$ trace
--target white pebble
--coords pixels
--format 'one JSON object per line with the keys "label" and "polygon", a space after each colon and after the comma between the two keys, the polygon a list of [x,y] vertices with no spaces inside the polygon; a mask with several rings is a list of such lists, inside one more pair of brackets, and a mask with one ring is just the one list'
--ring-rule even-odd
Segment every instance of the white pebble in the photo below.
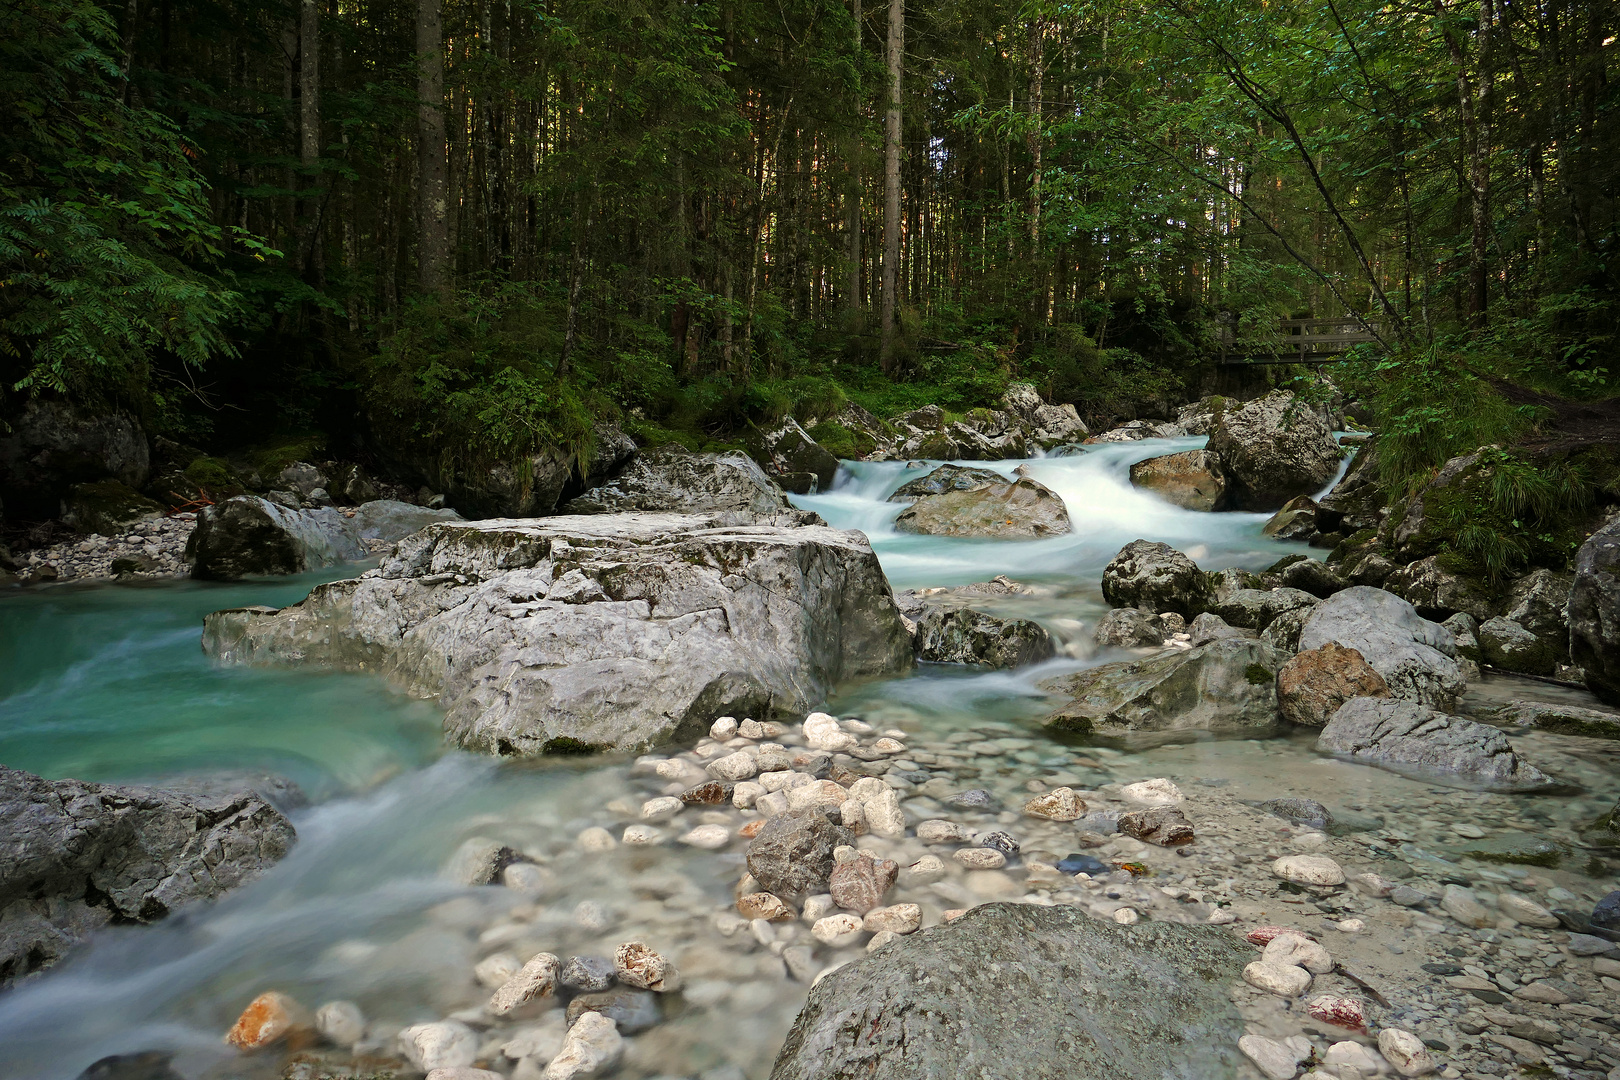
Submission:
{"label": "white pebble", "polygon": [[757,760],[754,755],[743,751],[738,751],[710,762],[706,767],[709,774],[717,779],[733,781],[747,780],[758,772]]}
{"label": "white pebble", "polygon": [[852,749],[859,743],[856,737],[844,731],[834,717],[822,712],[813,712],[807,718],[801,726],[809,748],[834,752]]}
{"label": "white pebble", "polygon": [[999,851],[988,848],[963,848],[953,852],[953,858],[958,862],[970,870],[992,870],[1002,868],[1006,862],[1005,856]]}
{"label": "white pebble", "polygon": [[1297,966],[1315,974],[1325,974],[1333,970],[1333,959],[1324,947],[1304,936],[1291,933],[1283,933],[1276,936],[1267,944],[1262,954],[1262,960],[1267,963]]}
{"label": "white pebble", "polygon": [[599,1012],[588,1011],[581,1014],[569,1030],[559,1053],[547,1065],[542,1075],[543,1080],[573,1080],[577,1077],[588,1076],[604,1071],[617,1061],[623,1050],[623,1039],[614,1020]]}
{"label": "white pebble", "polygon": [[959,824],[945,819],[929,819],[919,823],[916,828],[917,839],[925,843],[961,843],[966,841],[966,835]]}
{"label": "white pebble", "polygon": [[761,784],[751,781],[744,781],[736,784],[733,790],[733,804],[736,808],[745,809],[754,807],[756,800],[767,791]]}
{"label": "white pebble", "polygon": [[476,1058],[478,1047],[478,1037],[470,1027],[458,1021],[441,1021],[407,1027],[398,1034],[397,1043],[400,1053],[421,1072],[429,1072],[436,1069],[471,1066]]}
{"label": "white pebble", "polygon": [[858,940],[863,931],[863,923],[860,917],[847,913],[837,913],[820,919],[812,926],[812,934],[816,939],[833,948],[839,948],[852,944]]}
{"label": "white pebble", "polygon": [[710,737],[722,742],[727,741],[736,736],[738,729],[738,722],[734,717],[724,716],[714,721],[710,729]]}
{"label": "white pebble", "polygon": [[474,975],[478,982],[488,988],[495,989],[503,985],[521,970],[523,963],[518,957],[508,952],[497,952],[478,962],[474,968]]}
{"label": "white pebble", "polygon": [[1112,915],[1113,921],[1119,924],[1126,925],[1132,925],[1138,922],[1140,918],[1139,913],[1129,907],[1120,907],[1115,910]]}
{"label": "white pebble", "polygon": [[647,822],[660,822],[673,817],[684,809],[684,804],[677,798],[670,796],[662,796],[645,801],[640,808],[640,817]]}
{"label": "white pebble", "polygon": [[893,789],[885,786],[884,790],[871,798],[864,800],[862,804],[868,828],[873,835],[893,839],[905,836],[905,817],[900,805],[899,794]]}
{"label": "white pebble", "polygon": [[1239,1040],[1239,1048],[1259,1069],[1270,1080],[1291,1080],[1297,1071],[1297,1059],[1293,1051],[1282,1043],[1262,1036],[1244,1035]]}
{"label": "white pebble", "polygon": [[582,831],[577,838],[577,843],[582,850],[589,852],[601,852],[609,850],[616,846],[616,842],[612,836],[605,828],[594,826]]}
{"label": "white pebble", "polygon": [[1303,993],[1310,987],[1312,975],[1301,967],[1257,961],[1247,964],[1242,974],[1245,981],[1261,990],[1284,997],[1292,997]]}
{"label": "white pebble", "polygon": [[830,894],[817,894],[807,897],[802,910],[802,918],[808,924],[814,925],[819,920],[836,911],[836,906]]}
{"label": "white pebble", "polygon": [[727,845],[732,837],[730,831],[726,826],[715,824],[700,825],[679,837],[681,843],[704,850],[717,850]]}
{"label": "white pebble", "polygon": [[341,1046],[351,1046],[361,1040],[365,1031],[364,1017],[358,1006],[352,1002],[340,1000],[323,1004],[315,1013],[316,1031],[332,1042]]}
{"label": "white pebble", "polygon": [[866,913],[863,920],[863,928],[870,932],[889,932],[895,934],[910,934],[921,926],[921,907],[913,903],[903,903],[886,907],[876,908]]}
{"label": "white pebble", "polygon": [[644,846],[659,844],[663,838],[663,834],[656,829],[646,825],[634,824],[626,827],[621,837],[622,844]]}
{"label": "white pebble", "polygon": [[1330,857],[1318,855],[1296,855],[1279,858],[1272,865],[1272,872],[1281,879],[1300,884],[1324,886],[1342,885],[1346,879],[1342,867]]}
{"label": "white pebble", "polygon": [[1379,1033],[1378,1044],[1381,1053],[1400,1075],[1410,1077],[1425,1075],[1435,1070],[1435,1064],[1429,1050],[1416,1035],[1400,1029],[1386,1028]]}
{"label": "white pebble", "polygon": [[873,749],[878,753],[891,756],[904,753],[906,749],[904,744],[892,738],[884,737],[877,740],[873,745]]}
{"label": "white pebble", "polygon": [[1180,789],[1172,782],[1166,778],[1156,778],[1124,786],[1121,790],[1121,794],[1126,800],[1143,805],[1177,805],[1184,799]]}

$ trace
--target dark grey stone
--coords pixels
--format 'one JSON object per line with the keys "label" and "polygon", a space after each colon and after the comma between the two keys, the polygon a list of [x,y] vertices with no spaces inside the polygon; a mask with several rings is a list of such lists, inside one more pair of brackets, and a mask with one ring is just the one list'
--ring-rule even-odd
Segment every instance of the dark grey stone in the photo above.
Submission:
{"label": "dark grey stone", "polygon": [[632,1035],[656,1026],[662,1020],[660,995],[652,992],[627,988],[617,988],[603,992],[582,994],[569,1001],[565,1016],[570,1026],[586,1011],[599,1012],[614,1020],[622,1034]]}
{"label": "dark grey stone", "polygon": [[1191,620],[1202,612],[1213,598],[1213,590],[1207,577],[1190,558],[1166,544],[1144,540],[1136,540],[1122,548],[1105,568],[1102,580],[1103,596],[1112,607],[1134,607],[1158,613],[1173,611]]}
{"label": "dark grey stone", "polygon": [[1572,662],[1585,670],[1588,688],[1609,705],[1620,705],[1620,517],[1616,517],[1590,537],[1580,548],[1575,560],[1575,578],[1569,600],[1569,646]]}
{"label": "dark grey stone", "polygon": [[1416,777],[1444,782],[1462,782],[1489,790],[1506,792],[1546,790],[1559,786],[1555,780],[1521,758],[1500,730],[1409,701],[1386,698],[1356,697],[1344,703],[1324,727],[1316,745],[1318,750]]}
{"label": "dark grey stone", "polygon": [[746,857],[748,869],[763,889],[787,900],[796,900],[814,893],[825,892],[834,865],[833,852],[837,846],[854,844],[853,834],[829,821],[824,814],[813,810],[801,810],[771,818],[749,845]]}
{"label": "dark grey stone", "polygon": [[560,975],[561,984],[579,992],[597,992],[607,990],[615,981],[615,965],[611,958],[588,955],[572,956],[564,966]]}
{"label": "dark grey stone", "polygon": [[1242,1061],[1235,1045],[1245,1029],[1227,994],[1254,951],[1227,933],[1211,928],[1151,922],[1125,927],[1097,921],[1073,908],[996,903],[981,906],[951,923],[925,929],[835,971],[815,984],[780,1053],[771,1080],[948,1080],[959,1077],[1058,1080],[1221,1080],[1239,1075]]}
{"label": "dark grey stone", "polygon": [[1055,652],[1048,630],[1031,620],[1003,618],[969,608],[948,609],[931,606],[917,621],[917,632],[914,640],[918,659],[933,662],[981,665],[997,669],[1018,667],[1050,659]]}
{"label": "dark grey stone", "polygon": [[977,846],[998,851],[1009,859],[1016,857],[1022,849],[1019,841],[1004,831],[993,831],[977,838]]}
{"label": "dark grey stone", "polygon": [[1307,825],[1315,829],[1327,830],[1334,825],[1334,816],[1322,803],[1312,799],[1297,797],[1285,797],[1262,802],[1259,807],[1274,815],[1298,825]]}

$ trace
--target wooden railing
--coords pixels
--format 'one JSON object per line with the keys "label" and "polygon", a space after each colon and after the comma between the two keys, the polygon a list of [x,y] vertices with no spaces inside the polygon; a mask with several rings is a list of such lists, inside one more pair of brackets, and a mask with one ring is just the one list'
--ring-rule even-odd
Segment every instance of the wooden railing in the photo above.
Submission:
{"label": "wooden railing", "polygon": [[1331,318],[1281,319],[1275,347],[1271,350],[1238,354],[1231,351],[1230,333],[1223,334],[1219,363],[1229,365],[1317,364],[1337,362],[1343,359],[1354,345],[1378,344],[1379,339],[1365,324],[1354,318]]}

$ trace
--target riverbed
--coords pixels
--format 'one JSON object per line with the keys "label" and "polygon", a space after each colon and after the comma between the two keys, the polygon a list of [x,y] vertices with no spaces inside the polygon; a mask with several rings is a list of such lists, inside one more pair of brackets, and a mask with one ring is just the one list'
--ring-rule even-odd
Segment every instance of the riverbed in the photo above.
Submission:
{"label": "riverbed", "polygon": [[[0,762],[50,777],[138,783],[205,771],[273,773],[294,779],[308,799],[288,812],[300,835],[292,855],[247,888],[152,927],[110,927],[67,962],[0,998],[0,1076],[70,1080],[104,1056],[163,1049],[184,1078],[280,1076],[279,1054],[240,1059],[220,1039],[247,1001],[273,988],[312,1007],[336,998],[359,1003],[382,1051],[391,1032],[411,1023],[477,1013],[476,963],[495,952],[611,953],[614,942],[637,939],[686,956],[686,992],[664,1004],[660,1023],[632,1036],[620,1077],[763,1078],[807,990],[802,974],[784,968],[784,946],[816,944],[786,928],[774,943],[727,920],[745,843],[710,851],[680,843],[677,828],[660,844],[581,847],[581,835],[603,827],[616,837],[656,786],[648,764],[615,757],[501,764],[444,748],[436,709],[365,675],[213,667],[199,651],[201,617],[222,607],[292,604],[318,582],[352,575],[349,567],[299,578],[217,585],[186,582],[42,588],[0,596]],[[1090,789],[1164,775],[1188,790],[1218,791],[1223,813],[1242,812],[1241,801],[1305,794],[1444,855],[1455,846],[1454,824],[1466,818],[1573,842],[1580,825],[1613,804],[1620,761],[1610,744],[1538,733],[1516,739],[1524,753],[1585,789],[1576,796],[1493,796],[1447,790],[1315,754],[1308,734],[1261,740],[1201,741],[1134,752],[1053,742],[1041,730],[1040,678],[1125,656],[1092,647],[1088,629],[1107,608],[1098,588],[1103,567],[1121,546],[1139,537],[1171,543],[1205,567],[1260,570],[1306,546],[1263,537],[1264,514],[1186,512],[1129,486],[1131,462],[1202,445],[1202,438],[1097,445],[1074,457],[973,464],[1008,472],[1019,466],[1064,497],[1074,528],[1068,536],[1024,542],[950,540],[897,533],[888,493],[918,473],[902,463],[848,463],[832,492],[793,500],[837,526],[866,532],[896,591],[1010,577],[1032,588],[989,607],[1045,623],[1060,645],[1058,657],[1032,669],[992,673],[924,664],[911,676],[842,688],[829,710],[891,732],[934,762],[908,765],[1013,799],[1060,782]],[[533,892],[457,887],[442,872],[459,845],[486,836],[533,854],[547,874]],[[1491,682],[1471,689],[1475,698],[1517,696],[1591,702],[1576,690]],[[1575,860],[1538,884],[1582,900],[1603,886]],[[1064,856],[1065,832],[1032,830],[1037,847]],[[730,809],[705,811],[730,829],[742,820]]]}

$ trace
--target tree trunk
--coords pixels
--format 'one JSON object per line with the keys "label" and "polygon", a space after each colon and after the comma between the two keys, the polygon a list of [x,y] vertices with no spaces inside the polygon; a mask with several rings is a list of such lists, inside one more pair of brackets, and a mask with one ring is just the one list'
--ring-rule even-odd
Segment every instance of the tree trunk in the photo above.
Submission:
{"label": "tree trunk", "polygon": [[448,169],[445,120],[443,106],[444,63],[441,0],[418,0],[417,14],[418,108],[418,181],[419,215],[418,262],[419,280],[422,290],[441,297],[449,294]]}
{"label": "tree trunk", "polygon": [[862,181],[861,158],[862,98],[859,61],[862,49],[862,0],[852,0],[854,31],[853,49],[856,60],[854,98],[852,105],[850,148],[845,156],[849,172],[849,189],[846,199],[846,229],[848,237],[849,273],[847,291],[847,305],[853,313],[863,308],[862,273],[862,218],[861,211]]}
{"label": "tree trunk", "polygon": [[900,245],[901,217],[900,203],[901,101],[903,69],[904,11],[903,0],[889,0],[886,56],[888,76],[888,98],[885,121],[884,173],[885,189],[885,225],[882,269],[881,334],[881,367],[887,375],[895,371],[894,340],[897,313],[896,294]]}
{"label": "tree trunk", "polygon": [[1035,322],[1043,325],[1048,318],[1049,304],[1044,269],[1040,262],[1040,242],[1042,183],[1042,105],[1044,66],[1044,38],[1046,26],[1044,19],[1036,19],[1031,31],[1029,96],[1028,111],[1030,127],[1026,137],[1031,163],[1028,223],[1030,266],[1037,279]]}
{"label": "tree trunk", "polygon": [[316,0],[302,0],[300,7],[299,46],[299,130],[300,161],[304,171],[305,194],[303,200],[299,258],[306,277],[313,280],[321,276],[320,255],[320,220],[323,203],[320,189],[325,187],[317,171],[321,150],[320,42],[321,11]]}
{"label": "tree trunk", "polygon": [[[1470,205],[1471,233],[1468,288],[1464,301],[1464,319],[1472,330],[1485,327],[1489,297],[1487,262],[1491,228],[1489,204],[1490,188],[1490,102],[1494,81],[1492,46],[1493,0],[1481,0],[1476,35],[1475,77],[1471,80],[1462,44],[1448,28],[1444,32],[1448,52],[1454,66]],[[1437,1],[1435,9],[1437,20],[1445,17],[1444,7]]]}

